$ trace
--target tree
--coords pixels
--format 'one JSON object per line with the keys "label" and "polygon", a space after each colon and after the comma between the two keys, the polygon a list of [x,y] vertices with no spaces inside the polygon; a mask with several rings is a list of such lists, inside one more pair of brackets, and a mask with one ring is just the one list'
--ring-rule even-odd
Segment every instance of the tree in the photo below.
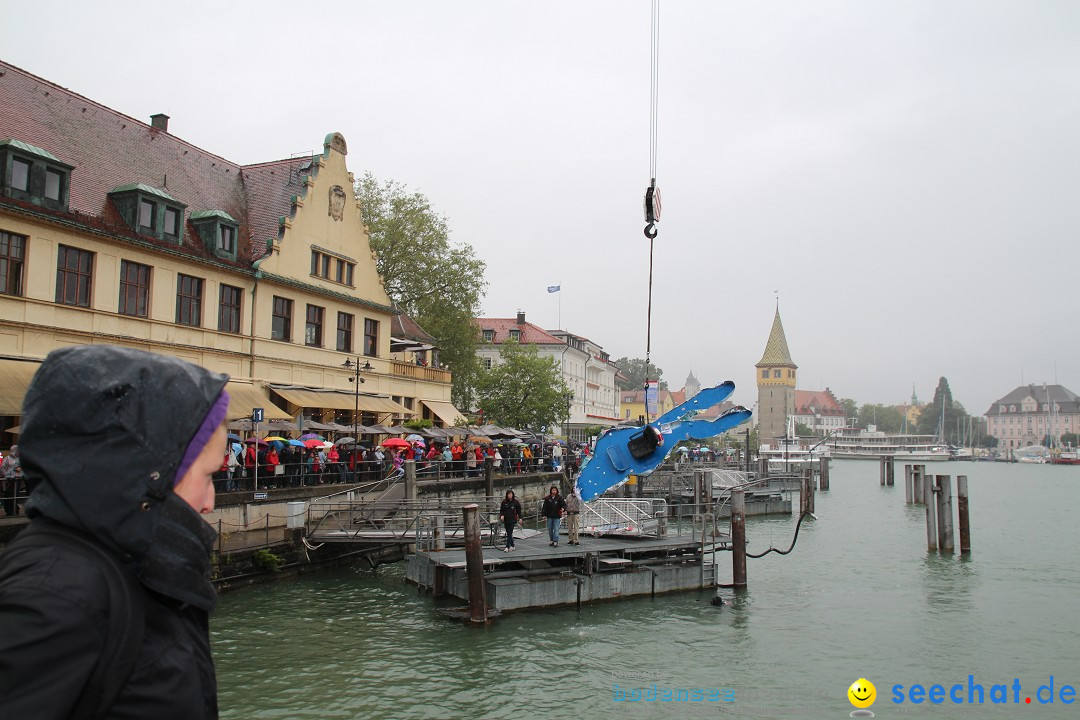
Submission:
{"label": "tree", "polygon": [[795,435],[798,437],[812,437],[815,435],[815,431],[810,427],[798,421],[795,426]]}
{"label": "tree", "polygon": [[858,425],[864,428],[874,424],[879,431],[887,433],[898,433],[903,430],[904,416],[896,407],[877,404],[865,404],[859,409],[858,418]]}
{"label": "tree", "polygon": [[[646,378],[646,360],[639,358],[622,357],[613,362],[627,379],[618,383],[620,390],[644,390]],[[668,390],[668,383],[662,379],[663,370],[654,364],[648,363],[648,379],[659,380],[658,389],[663,390]]]}
{"label": "tree", "polygon": [[938,435],[947,443],[960,445],[963,441],[964,431],[968,415],[962,404],[953,400],[952,393],[946,378],[941,377],[931,403],[922,409],[916,423],[917,431],[921,434]]}
{"label": "tree", "polygon": [[1060,439],[1061,444],[1071,448],[1080,445],[1080,434],[1074,433],[1063,433]]}
{"label": "tree", "polygon": [[376,254],[377,269],[392,302],[409,315],[436,340],[440,360],[453,374],[452,399],[460,408],[472,407],[471,393],[480,368],[475,349],[479,341],[479,330],[474,321],[487,285],[484,275],[486,263],[476,256],[472,245],[450,243],[448,220],[435,211],[426,197],[392,180],[380,182],[370,172],[356,183],[355,192],[370,234],[371,248]]}
{"label": "tree", "polygon": [[839,400],[839,402],[843,409],[845,418],[845,426],[849,420],[854,423],[854,419],[858,417],[858,406],[856,401],[850,398],[843,398]]}
{"label": "tree", "polygon": [[520,345],[512,341],[501,344],[500,361],[479,374],[476,387],[479,398],[479,405],[487,421],[516,428],[527,428],[538,430],[569,418],[567,397],[571,391],[564,381],[557,360],[551,357],[539,357],[536,345]]}

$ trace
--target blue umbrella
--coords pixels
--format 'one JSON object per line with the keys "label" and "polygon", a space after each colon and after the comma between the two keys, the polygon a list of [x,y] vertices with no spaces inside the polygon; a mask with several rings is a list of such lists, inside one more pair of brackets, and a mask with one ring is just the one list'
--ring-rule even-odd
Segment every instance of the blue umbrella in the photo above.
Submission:
{"label": "blue umbrella", "polygon": [[228,433],[227,436],[227,440],[236,442],[238,443],[243,441],[239,436],[234,433]]}
{"label": "blue umbrella", "polygon": [[302,447],[306,447],[303,442],[298,440],[292,439],[291,438],[288,442],[289,445],[294,446]]}

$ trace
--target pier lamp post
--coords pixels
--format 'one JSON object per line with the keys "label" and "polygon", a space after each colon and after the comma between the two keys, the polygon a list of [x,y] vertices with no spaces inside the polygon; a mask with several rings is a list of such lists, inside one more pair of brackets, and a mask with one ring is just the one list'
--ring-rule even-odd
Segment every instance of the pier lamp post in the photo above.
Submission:
{"label": "pier lamp post", "polygon": [[353,480],[354,484],[357,483],[359,464],[357,460],[357,448],[358,444],[356,436],[357,435],[358,419],[359,384],[364,383],[365,379],[360,377],[361,370],[368,374],[373,370],[373,366],[367,360],[361,365],[357,356],[355,363],[351,358],[347,358],[341,367],[343,367],[354,370],[354,377],[348,378],[354,385],[354,412],[353,421],[354,425],[353,429],[354,441],[352,458],[354,475]]}

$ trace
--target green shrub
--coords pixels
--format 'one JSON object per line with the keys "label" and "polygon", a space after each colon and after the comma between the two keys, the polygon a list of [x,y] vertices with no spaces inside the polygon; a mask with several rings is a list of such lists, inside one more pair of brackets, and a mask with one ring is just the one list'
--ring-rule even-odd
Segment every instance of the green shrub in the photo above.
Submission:
{"label": "green shrub", "polygon": [[266,549],[260,549],[254,553],[252,559],[256,568],[263,571],[274,573],[279,572],[283,561],[281,557],[278,556]]}

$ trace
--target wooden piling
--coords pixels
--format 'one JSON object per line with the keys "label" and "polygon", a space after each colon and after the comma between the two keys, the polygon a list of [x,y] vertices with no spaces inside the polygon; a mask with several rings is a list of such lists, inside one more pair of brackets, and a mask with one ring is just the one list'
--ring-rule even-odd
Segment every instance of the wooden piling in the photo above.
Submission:
{"label": "wooden piling", "polygon": [[912,470],[913,478],[913,500],[914,504],[922,504],[924,501],[924,491],[923,486],[925,471],[925,465],[914,465]]}
{"label": "wooden piling", "polygon": [[815,489],[813,472],[812,468],[805,468],[802,481],[805,491],[805,495],[806,499],[804,512],[815,513]]}
{"label": "wooden piling", "polygon": [[470,620],[475,623],[483,623],[487,621],[487,611],[484,582],[483,563],[483,553],[482,549],[478,515],[479,509],[477,504],[464,505],[462,510],[464,523],[466,566],[468,579],[469,601],[469,612]]}
{"label": "wooden piling", "polygon": [[807,489],[806,477],[805,474],[800,478],[799,487],[799,518],[808,513],[809,501]]}
{"label": "wooden piling", "polygon": [[959,517],[959,524],[960,546],[961,553],[969,553],[971,549],[968,507],[968,494],[967,477],[963,475],[957,477],[957,501]]}
{"label": "wooden piling", "polygon": [[880,486],[884,487],[886,483],[886,461],[884,455],[879,460],[879,482]]}
{"label": "wooden piling", "polygon": [[486,496],[490,498],[495,496],[493,475],[494,471],[494,458],[485,455],[483,470],[485,482],[485,488]]}
{"label": "wooden piling", "polygon": [[405,497],[406,500],[416,500],[418,496],[416,477],[415,460],[406,460],[404,463]]}
{"label": "wooden piling", "polygon": [[913,500],[913,467],[906,463],[904,467],[905,485],[905,504],[912,504]]}
{"label": "wooden piling", "polygon": [[747,584],[746,563],[745,507],[745,497],[743,488],[736,488],[731,491],[731,503],[730,532],[732,539],[732,585],[736,588],[745,588]]}
{"label": "wooden piling", "polygon": [[938,546],[937,539],[936,514],[935,488],[934,487],[933,476],[926,476],[923,483],[926,518],[927,538],[927,543],[928,551],[936,551]]}
{"label": "wooden piling", "polygon": [[830,462],[829,457],[822,457],[819,459],[820,467],[820,489],[824,491],[829,490],[830,480],[829,482]]}
{"label": "wooden piling", "polygon": [[440,514],[435,515],[434,538],[434,546],[435,550],[440,551],[445,550],[445,537],[444,516]]}
{"label": "wooden piling", "polygon": [[954,550],[954,530],[952,512],[951,481],[951,475],[938,475],[937,480],[938,490],[937,503],[938,543],[940,552],[951,554]]}
{"label": "wooden piling", "polygon": [[893,456],[888,456],[885,458],[886,462],[886,485],[890,487],[894,487],[894,469],[895,465]]}

